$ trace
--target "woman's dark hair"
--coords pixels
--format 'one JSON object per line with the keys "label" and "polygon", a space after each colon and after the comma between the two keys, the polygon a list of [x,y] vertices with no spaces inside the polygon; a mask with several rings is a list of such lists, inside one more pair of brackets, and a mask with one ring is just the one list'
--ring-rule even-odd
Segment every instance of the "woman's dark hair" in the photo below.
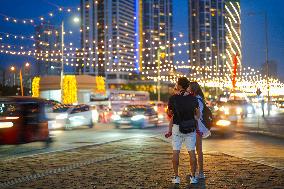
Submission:
{"label": "woman's dark hair", "polygon": [[197,96],[198,96],[198,95],[202,97],[202,99],[204,99],[204,95],[200,86],[197,82],[190,82],[189,84],[192,92]]}
{"label": "woman's dark hair", "polygon": [[185,77],[181,77],[179,78],[178,79],[177,84],[179,85],[185,90],[188,88],[189,84],[189,80]]}

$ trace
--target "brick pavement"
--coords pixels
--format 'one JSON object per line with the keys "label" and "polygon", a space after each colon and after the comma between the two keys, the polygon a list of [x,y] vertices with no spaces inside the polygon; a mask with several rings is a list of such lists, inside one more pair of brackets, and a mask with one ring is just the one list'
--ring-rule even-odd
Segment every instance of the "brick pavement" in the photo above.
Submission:
{"label": "brick pavement", "polygon": [[[10,183],[10,188],[16,189],[29,188],[98,188],[102,189],[109,188],[174,188],[170,182],[170,177],[172,176],[171,159],[171,148],[170,144],[157,138],[141,138],[137,139],[129,139],[102,145],[90,146],[68,151],[37,155],[1,162],[0,177],[0,183],[17,178],[19,179]],[[206,180],[201,182],[195,186],[190,185],[186,178],[189,172],[189,159],[184,148],[181,154],[180,174],[182,181],[180,188],[258,188],[284,188],[284,170],[275,168],[219,153],[205,153],[204,157],[205,161],[205,168]],[[23,179],[25,175],[29,181]]]}

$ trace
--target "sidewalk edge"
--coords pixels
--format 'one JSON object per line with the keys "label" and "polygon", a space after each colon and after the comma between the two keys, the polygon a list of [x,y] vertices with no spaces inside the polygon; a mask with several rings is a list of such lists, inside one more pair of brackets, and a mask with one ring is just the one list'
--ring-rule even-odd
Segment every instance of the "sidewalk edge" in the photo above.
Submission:
{"label": "sidewalk edge", "polygon": [[281,135],[269,132],[263,131],[252,131],[240,130],[236,130],[237,133],[253,134],[257,134],[265,136],[273,137],[281,139],[284,139],[284,135]]}

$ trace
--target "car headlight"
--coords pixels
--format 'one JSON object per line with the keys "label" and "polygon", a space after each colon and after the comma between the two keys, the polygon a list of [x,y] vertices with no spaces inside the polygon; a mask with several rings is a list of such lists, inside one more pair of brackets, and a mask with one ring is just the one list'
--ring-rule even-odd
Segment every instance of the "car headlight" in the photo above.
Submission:
{"label": "car headlight", "polygon": [[158,111],[158,107],[156,106],[153,107],[156,112]]}
{"label": "car headlight", "polygon": [[62,119],[60,120],[64,119],[67,119],[68,118],[68,114],[66,113],[62,114],[60,114],[56,116],[56,119]]}
{"label": "car headlight", "polygon": [[0,128],[8,128],[13,127],[13,122],[0,122]]}
{"label": "car headlight", "polygon": [[241,114],[242,112],[242,108],[238,107],[236,111],[237,111],[237,114]]}
{"label": "car headlight", "polygon": [[131,120],[134,121],[138,121],[145,118],[145,116],[143,115],[136,115],[132,117]]}
{"label": "car headlight", "polygon": [[252,113],[253,112],[253,108],[249,106],[248,108],[247,106],[247,111],[248,113]]}
{"label": "car headlight", "polygon": [[158,116],[159,119],[164,119],[164,115],[160,114]]}
{"label": "car headlight", "polygon": [[227,107],[222,106],[220,110],[222,111],[227,115],[229,115],[229,108]]}
{"label": "car headlight", "polygon": [[221,126],[226,127],[230,125],[232,123],[230,121],[226,120],[218,120],[216,123],[217,126]]}
{"label": "car headlight", "polygon": [[115,121],[122,119],[121,118],[119,115],[115,114],[116,115],[112,115],[111,118],[114,122]]}

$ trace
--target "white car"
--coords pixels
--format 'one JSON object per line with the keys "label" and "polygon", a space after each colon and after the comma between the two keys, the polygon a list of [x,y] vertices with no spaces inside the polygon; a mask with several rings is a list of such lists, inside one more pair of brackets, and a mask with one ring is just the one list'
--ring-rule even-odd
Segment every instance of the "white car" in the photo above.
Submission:
{"label": "white car", "polygon": [[71,129],[75,127],[83,126],[87,126],[90,128],[92,128],[94,124],[94,121],[91,108],[89,105],[81,104],[83,105],[62,105],[56,106],[54,107],[52,112],[48,114],[49,123],[48,121],[49,129],[61,129],[59,128],[67,129]]}

